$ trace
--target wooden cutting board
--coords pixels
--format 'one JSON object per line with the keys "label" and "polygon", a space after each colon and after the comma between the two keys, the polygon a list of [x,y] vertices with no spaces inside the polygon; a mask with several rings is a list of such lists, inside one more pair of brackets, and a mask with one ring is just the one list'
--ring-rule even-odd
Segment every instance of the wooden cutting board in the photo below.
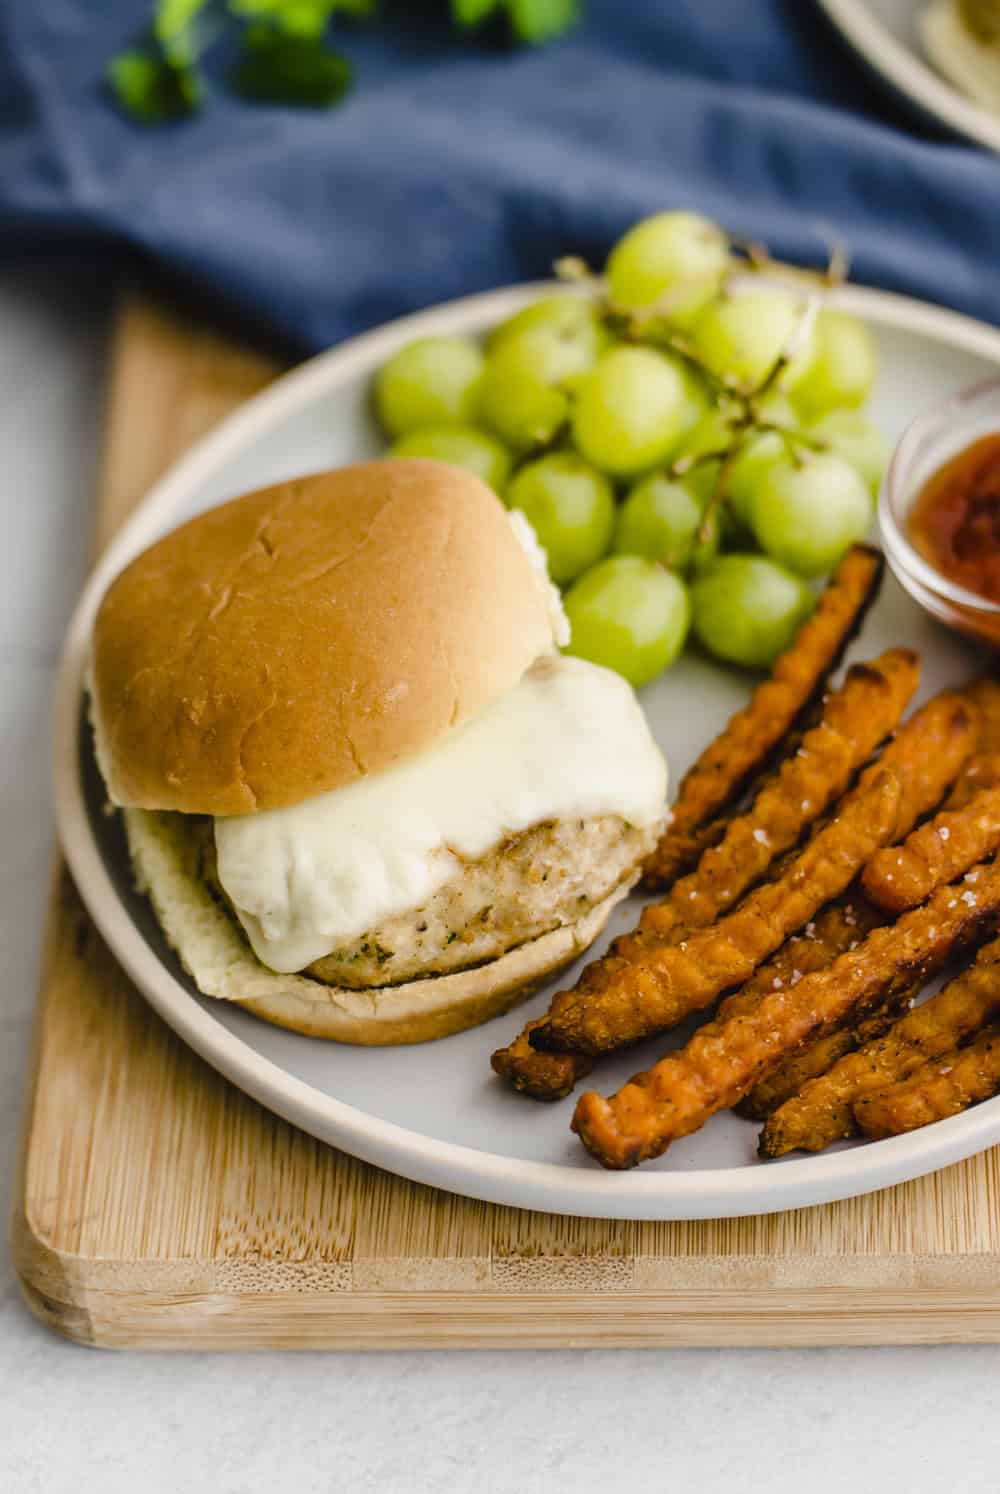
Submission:
{"label": "wooden cutting board", "polygon": [[[80,1343],[123,1348],[438,1347],[617,1345],[799,1345],[1000,1340],[1000,1150],[876,1196],[779,1215],[708,1223],[625,1223],[569,1219],[481,1204],[403,1181],[329,1149],[269,1114],[225,1082],[180,1043],[139,997],[98,937],[62,864],[57,866],[50,902],[33,1061],[12,1227],[12,1251],[28,1304],[44,1322]],[[216,421],[275,376],[277,366],[151,301],[134,299],[124,308],[118,328],[96,528],[100,547],[164,468]]]}

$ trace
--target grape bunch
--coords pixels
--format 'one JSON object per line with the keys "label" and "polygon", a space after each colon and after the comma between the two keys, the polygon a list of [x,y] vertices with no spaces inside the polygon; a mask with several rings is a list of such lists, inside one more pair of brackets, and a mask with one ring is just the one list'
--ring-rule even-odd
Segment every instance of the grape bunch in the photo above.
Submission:
{"label": "grape bunch", "polygon": [[648,683],[677,657],[691,631],[713,656],[749,668],[768,668],[814,603],[810,581],[825,574],[867,530],[887,453],[885,440],[862,411],[875,379],[876,361],[871,335],[859,319],[821,304],[814,281],[799,271],[786,287],[773,275],[760,281],[733,272],[773,267],[756,251],[741,260],[720,227],[697,214],[671,210],[638,223],[613,248],[601,281],[576,260],[561,263],[562,275],[578,283],[524,308],[492,331],[484,345],[461,336],[427,337],[404,347],[380,369],[373,388],[376,412],[394,455],[440,459],[469,469],[532,522],[572,625],[571,652],[619,671],[637,687]]}

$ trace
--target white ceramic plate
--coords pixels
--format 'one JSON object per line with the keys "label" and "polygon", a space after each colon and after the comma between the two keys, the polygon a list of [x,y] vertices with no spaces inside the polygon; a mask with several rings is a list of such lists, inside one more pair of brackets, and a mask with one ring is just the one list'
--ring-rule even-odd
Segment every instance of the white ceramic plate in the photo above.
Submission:
{"label": "white ceramic plate", "polygon": [[[198,445],[152,491],[98,564],[71,623],[61,667],[54,722],[54,776],[59,830],[78,887],[106,941],[157,1011],[196,1051],[248,1093],[297,1125],[361,1158],[416,1180],[491,1201],[571,1214],[662,1219],[734,1216],[813,1204],[868,1191],[932,1170],[1000,1141],[1000,1099],[910,1136],[762,1165],[755,1158],[756,1127],[729,1114],[718,1116],[700,1133],[675,1145],[664,1158],[633,1173],[609,1175],[590,1160],[568,1129],[572,1103],[541,1106],[509,1092],[489,1071],[489,1054],[547,1001],[545,993],[511,1015],[464,1034],[420,1047],[361,1049],[328,1044],[273,1028],[242,1010],[199,997],[165,946],[147,906],[133,891],[120,829],[102,810],[103,798],[84,717],[81,684],[92,618],[108,582],[134,554],[179,521],[234,494],[284,477],[374,455],[381,448],[365,398],[371,373],[399,346],[419,334],[482,331],[540,293],[536,286],[502,290],[410,317],[314,359],[244,406]],[[894,436],[913,413],[956,387],[995,372],[1000,360],[1000,332],[942,310],[871,291],[847,289],[836,299],[869,320],[879,341],[882,366],[874,413]],[[676,778],[746,696],[748,680],[691,653],[644,693],[644,703]],[[919,647],[925,659],[923,697],[969,674],[970,650],[924,615],[889,578],[853,652],[870,656],[898,642]],[[657,1051],[654,1046],[607,1063],[595,1081],[610,1092]],[[608,938],[637,916],[634,900],[619,910]]]}
{"label": "white ceramic plate", "polygon": [[933,66],[926,55],[919,35],[918,18],[928,0],[817,0],[832,22],[868,65],[892,87],[940,124],[977,143],[1000,153],[1000,116],[978,105],[962,93]]}

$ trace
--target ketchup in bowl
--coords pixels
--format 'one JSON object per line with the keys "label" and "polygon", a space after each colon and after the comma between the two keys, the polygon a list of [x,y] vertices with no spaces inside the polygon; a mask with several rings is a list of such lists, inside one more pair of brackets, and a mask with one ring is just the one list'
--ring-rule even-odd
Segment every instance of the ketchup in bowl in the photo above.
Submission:
{"label": "ketchup in bowl", "polygon": [[1000,431],[978,438],[939,468],[920,491],[909,514],[908,535],[919,553],[946,578],[993,602],[1000,605]]}

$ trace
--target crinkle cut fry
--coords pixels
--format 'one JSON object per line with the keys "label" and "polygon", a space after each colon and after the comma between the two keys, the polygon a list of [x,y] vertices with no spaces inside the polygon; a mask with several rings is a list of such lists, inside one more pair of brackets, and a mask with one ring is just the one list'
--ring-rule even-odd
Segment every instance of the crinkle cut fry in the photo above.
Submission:
{"label": "crinkle cut fry", "polygon": [[[829,716],[804,737],[800,751],[814,756],[815,770],[802,767],[811,757],[791,759],[745,814],[733,821],[724,843],[703,857],[696,871],[676,884],[669,898],[644,909],[638,934],[619,936],[607,954],[641,960],[651,942],[673,936],[675,930],[707,926],[764,872],[756,872],[769,848],[786,850],[792,836],[773,827],[796,817],[796,809],[808,816],[821,798],[825,808],[830,801],[832,744],[839,746],[842,766],[850,744],[858,757],[865,743],[861,736],[847,737],[847,721],[868,702],[877,714],[866,735],[870,741],[896,711],[911,676],[909,660],[892,650],[871,664],[855,666],[859,677],[828,698]],[[878,760],[862,773],[856,792],[863,791],[881,769],[892,768],[900,780],[899,814],[893,837],[905,836],[917,821],[938,804],[969,758],[974,741],[974,719],[962,695],[948,690],[931,699],[900,726]],[[600,960],[589,964],[580,980],[582,990],[600,985]],[[879,692],[875,679],[861,677],[870,670],[882,675],[893,689]],[[826,774],[827,789],[817,793],[812,783]],[[808,811],[802,811],[800,794],[812,796]],[[765,833],[768,845],[760,846],[757,837]],[[836,783],[843,783],[843,765]]]}
{"label": "crinkle cut fry", "polygon": [[1000,1092],[1000,1027],[993,1025],[981,1032],[969,1045],[923,1065],[898,1084],[858,1100],[854,1108],[855,1122],[861,1133],[871,1140],[899,1135],[955,1115]]}
{"label": "crinkle cut fry", "polygon": [[[914,1069],[952,1049],[1000,1013],[1000,938],[982,947],[974,963],[934,996],[905,1015],[884,1037],[847,1055],[822,1076],[805,1085],[800,1093],[769,1116],[760,1139],[761,1154],[772,1158],[793,1150],[819,1151],[838,1140],[857,1134],[853,1107],[860,1098],[906,1078]],[[962,895],[980,893],[985,878],[1000,879],[995,863],[970,885],[964,882],[935,894],[932,904],[944,903],[950,917],[969,907]],[[903,917],[910,920],[924,911],[919,909]]]}
{"label": "crinkle cut fry", "polygon": [[668,883],[689,865],[687,835],[713,818],[742,792],[750,780],[762,769],[838,663],[878,591],[883,568],[882,556],[868,546],[853,546],[832,575],[811,616],[802,624],[790,648],[778,658],[770,677],[758,686],[747,706],[733,716],[720,736],[705,750],[682,779],[669,826],[647,866],[647,876]]}
{"label": "crinkle cut fry", "polygon": [[649,941],[670,937],[675,929],[705,928],[729,909],[748,888],[761,879],[779,855],[795,846],[806,828],[843,794],[854,775],[898,723],[919,681],[919,660],[910,649],[891,649],[874,661],[852,665],[843,684],[827,696],[819,722],[805,734],[798,749],[762,789],[747,812],[732,819],[720,844],[704,853],[693,873],[677,882],[666,900],[645,907],[637,933],[616,939],[609,954],[641,958]]}
{"label": "crinkle cut fry", "polygon": [[709,929],[700,930],[676,945],[650,947],[641,961],[604,961],[605,985],[600,992],[577,990],[556,995],[548,1021],[529,1035],[533,1046],[592,1054],[615,1049],[676,1024],[690,1013],[701,1010],[725,990],[744,982],[790,935],[809,921],[820,907],[841,894],[870,855],[891,836],[897,816],[900,793],[898,777],[891,769],[882,771],[865,790],[851,794],[834,819],[818,830],[780,878],[757,889],[734,911]]}
{"label": "crinkle cut fry", "polygon": [[766,964],[761,965],[745,984],[726,997],[719,1006],[716,1016],[724,1020],[749,1010],[770,991],[793,986],[804,976],[825,968],[845,950],[855,947],[873,928],[886,921],[885,917],[853,889],[847,894],[820,910],[801,932],[790,937]]}
{"label": "crinkle cut fry", "polygon": [[[855,947],[874,928],[887,921],[884,915],[854,890],[819,912],[803,932],[790,938],[747,983],[722,1001],[715,1016],[721,1021],[748,1011],[771,990],[794,986],[805,976],[826,968],[842,953]],[[800,1088],[802,1083],[824,1070],[856,1044],[853,1025],[845,1023],[844,1027],[816,1038],[765,1075],[740,1104],[740,1113],[758,1121]]]}
{"label": "crinkle cut fry", "polygon": [[898,914],[924,901],[935,888],[953,880],[969,867],[992,855],[1000,844],[1000,786],[976,794],[964,808],[945,810],[912,832],[902,844],[884,848],[873,857],[862,876],[862,887],[870,899],[891,914]]}
{"label": "crinkle cut fry", "polygon": [[976,752],[986,755],[1000,754],[1000,682],[989,676],[982,676],[971,681],[963,687],[962,692],[976,710],[979,724]]}
{"label": "crinkle cut fry", "polygon": [[980,677],[962,688],[961,694],[975,711],[976,737],[973,755],[967,763],[946,801],[944,808],[951,809],[963,808],[980,790],[1000,786],[1000,683],[988,677]]}
{"label": "crinkle cut fry", "polygon": [[969,760],[955,784],[945,803],[945,808],[953,810],[963,808],[982,791],[1000,785],[1000,754],[992,753],[983,754],[977,750]]}
{"label": "crinkle cut fry", "polygon": [[867,1016],[856,1022],[850,1020],[806,1044],[763,1076],[735,1107],[737,1113],[745,1118],[760,1122],[801,1091],[806,1083],[826,1073],[846,1054],[882,1036],[912,1005],[921,987],[917,985],[889,994],[883,1003],[870,1011]]}
{"label": "crinkle cut fry", "polygon": [[995,921],[1000,907],[1000,867],[978,868],[979,883],[969,902],[962,900],[959,887],[942,889],[924,906],[905,915],[897,924],[874,929],[857,949],[843,954],[826,969],[803,979],[798,985],[769,993],[747,1012],[702,1026],[683,1049],[668,1055],[609,1099],[589,1090],[578,1100],[573,1125],[588,1149],[606,1168],[627,1168],[662,1153],[675,1140],[701,1127],[715,1112],[735,1104],[770,1067],[817,1032],[841,1019],[846,1011],[870,1008],[893,986],[907,985],[941,967],[955,948]]}
{"label": "crinkle cut fry", "polygon": [[577,1083],[591,1072],[595,1062],[585,1055],[562,1053],[542,1053],[531,1046],[530,1033],[546,1019],[541,1018],[528,1023],[510,1044],[495,1051],[491,1057],[491,1065],[495,1073],[506,1080],[518,1091],[532,1098],[547,1101],[559,1100],[569,1095]]}
{"label": "crinkle cut fry", "polygon": [[[676,828],[672,822],[644,868],[642,882],[643,889],[653,891],[671,885],[676,878],[691,870],[706,851],[721,842],[733,813],[727,808],[704,823],[688,828]],[[667,835],[670,839],[669,851],[662,850]]]}

